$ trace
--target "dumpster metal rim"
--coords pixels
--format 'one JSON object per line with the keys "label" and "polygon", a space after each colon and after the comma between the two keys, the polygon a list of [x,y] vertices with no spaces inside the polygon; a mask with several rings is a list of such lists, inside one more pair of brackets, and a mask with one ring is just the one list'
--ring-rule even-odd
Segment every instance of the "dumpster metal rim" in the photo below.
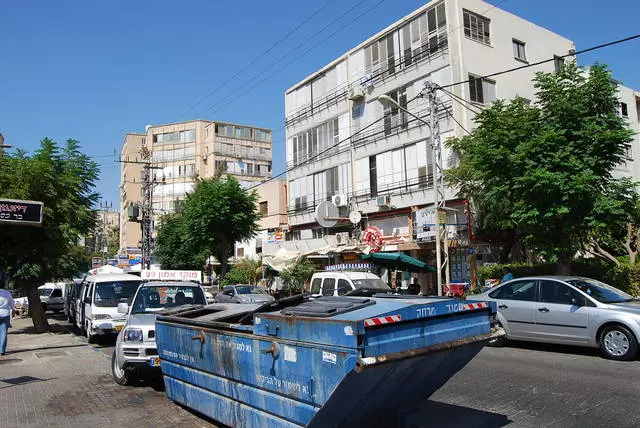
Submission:
{"label": "dumpster metal rim", "polygon": [[427,354],[445,350],[452,349],[479,342],[487,342],[492,339],[503,337],[506,332],[502,329],[497,329],[487,334],[479,335],[437,344],[422,348],[412,349],[400,352],[368,357],[362,357],[357,360],[354,371],[360,373],[369,367],[389,363],[400,360],[422,356]]}

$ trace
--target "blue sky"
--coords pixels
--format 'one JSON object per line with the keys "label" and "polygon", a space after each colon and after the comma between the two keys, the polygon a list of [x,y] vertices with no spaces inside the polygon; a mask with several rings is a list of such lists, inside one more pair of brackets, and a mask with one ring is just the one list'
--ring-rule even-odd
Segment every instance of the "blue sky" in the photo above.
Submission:
{"label": "blue sky", "polygon": [[[266,0],[226,1],[200,0],[115,0],[99,2],[82,0],[51,1],[47,0],[20,1],[0,0],[0,129],[9,144],[32,152],[46,136],[61,142],[71,137],[80,140],[86,153],[95,157],[101,166],[100,192],[116,206],[118,202],[119,165],[114,162],[113,152],[119,152],[125,132],[143,132],[145,125],[200,118],[255,125],[274,129],[274,173],[284,170],[284,90],[383,28],[426,3],[418,0]],[[640,4],[637,0],[620,0],[608,3],[592,0],[490,0],[493,4],[573,40],[580,49],[637,33]],[[581,56],[580,63],[586,65],[596,61],[606,63],[626,86],[640,89],[639,59],[640,39]],[[316,11],[317,13],[290,36],[224,86],[220,86]],[[322,30],[314,39],[307,39]]]}

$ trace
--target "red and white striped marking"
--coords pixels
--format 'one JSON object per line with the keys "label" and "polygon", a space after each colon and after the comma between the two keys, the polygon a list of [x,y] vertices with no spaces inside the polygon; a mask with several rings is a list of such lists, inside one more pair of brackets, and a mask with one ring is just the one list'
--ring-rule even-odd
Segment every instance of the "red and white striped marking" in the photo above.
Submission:
{"label": "red and white striped marking", "polygon": [[488,307],[488,302],[480,302],[476,303],[468,303],[463,305],[463,310],[472,310],[486,308]]}
{"label": "red and white striped marking", "polygon": [[402,315],[399,314],[395,315],[381,317],[378,317],[369,319],[365,319],[364,322],[365,326],[367,327],[386,324],[393,323],[401,321],[401,316]]}

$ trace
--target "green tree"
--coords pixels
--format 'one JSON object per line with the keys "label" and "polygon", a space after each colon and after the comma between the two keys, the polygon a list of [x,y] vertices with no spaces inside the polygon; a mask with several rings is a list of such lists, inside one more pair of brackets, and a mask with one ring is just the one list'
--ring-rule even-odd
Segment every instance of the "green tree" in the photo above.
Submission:
{"label": "green tree", "polygon": [[221,285],[240,284],[248,284],[255,285],[261,277],[262,273],[262,263],[261,259],[244,259],[233,265],[221,281]]}
{"label": "green tree", "polygon": [[159,261],[163,269],[184,269],[188,270],[193,269],[199,270],[204,265],[207,255],[201,250],[193,246],[193,240],[187,239],[189,235],[188,231],[186,227],[185,219],[182,212],[178,212],[165,215],[161,217],[157,231],[155,256]]}
{"label": "green tree", "polygon": [[156,254],[164,268],[201,268],[209,255],[215,255],[220,262],[221,268],[220,277],[224,278],[227,271],[228,259],[235,243],[246,240],[254,236],[257,230],[260,216],[255,207],[257,195],[242,188],[236,179],[231,176],[222,176],[206,179],[197,179],[193,192],[188,194],[179,212],[162,218],[156,242]]}
{"label": "green tree", "polygon": [[89,233],[95,225],[95,215],[92,209],[98,200],[98,195],[94,190],[99,171],[97,164],[81,152],[77,141],[69,139],[62,148],[51,139],[43,139],[39,149],[31,156],[22,151],[0,157],[0,192],[2,197],[42,201],[44,205],[42,227],[32,227],[4,224],[0,226],[0,267],[9,273],[13,281],[24,290],[29,300],[33,322],[37,332],[48,332],[48,324],[41,307],[37,287],[44,282],[74,276],[85,261],[77,247],[80,237]]}
{"label": "green tree", "polygon": [[316,270],[315,264],[307,259],[301,259],[290,267],[282,271],[280,275],[282,279],[285,289],[290,294],[300,293],[304,288],[305,283],[311,279]]}
{"label": "green tree", "polygon": [[120,230],[119,226],[114,226],[108,230],[107,242],[108,252],[108,257],[113,257],[118,254],[120,247]]}
{"label": "green tree", "polygon": [[471,135],[449,140],[447,144],[460,155],[461,164],[447,173],[450,182],[459,187],[462,196],[471,199],[480,220],[479,228],[496,236],[504,235],[513,241],[520,240],[548,261],[557,263],[558,273],[567,273],[572,256],[592,243],[594,231],[607,229],[613,219],[625,218],[634,194],[631,182],[612,177],[613,168],[623,162],[633,134],[618,113],[617,89],[605,65],[595,65],[587,72],[570,63],[557,73],[538,73],[535,79],[538,103],[531,105],[521,98],[508,102],[499,101],[476,116],[477,127]]}

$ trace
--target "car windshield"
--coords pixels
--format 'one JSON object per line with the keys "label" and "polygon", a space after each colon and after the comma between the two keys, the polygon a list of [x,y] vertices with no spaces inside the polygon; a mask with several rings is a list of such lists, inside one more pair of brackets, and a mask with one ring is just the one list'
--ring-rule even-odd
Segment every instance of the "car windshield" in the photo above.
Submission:
{"label": "car windshield", "polygon": [[262,289],[256,286],[235,286],[235,287],[237,294],[266,294]]}
{"label": "car windshield", "polygon": [[386,292],[391,290],[389,286],[385,282],[378,278],[369,278],[365,279],[356,279],[352,280],[353,283],[356,289],[371,289],[384,291]]}
{"label": "car windshield", "polygon": [[39,295],[42,297],[49,297],[53,290],[52,288],[44,288],[39,290]]}
{"label": "car windshield", "polygon": [[118,303],[126,303],[130,304],[137,289],[140,284],[140,281],[115,281],[111,282],[96,283],[94,303],[98,307],[117,307]]}
{"label": "car windshield", "polygon": [[164,285],[162,286],[142,286],[135,298],[131,313],[138,313],[153,312],[169,308],[181,306],[187,304],[205,304],[205,299],[200,287],[191,285]]}
{"label": "car windshield", "polygon": [[574,279],[566,281],[568,283],[579,289],[593,298],[603,303],[617,303],[634,300],[634,297],[614,287],[598,281],[590,279],[581,279]]}

